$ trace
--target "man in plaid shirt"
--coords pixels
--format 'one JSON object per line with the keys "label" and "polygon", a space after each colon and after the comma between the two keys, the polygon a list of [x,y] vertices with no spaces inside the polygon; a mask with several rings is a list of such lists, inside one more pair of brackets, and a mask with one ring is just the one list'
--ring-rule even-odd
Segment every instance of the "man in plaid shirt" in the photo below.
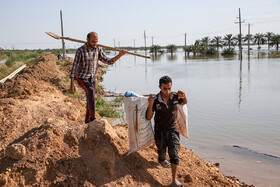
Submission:
{"label": "man in plaid shirt", "polygon": [[87,42],[77,50],[74,61],[70,77],[71,78],[70,93],[74,94],[75,92],[74,79],[76,79],[79,86],[80,86],[86,91],[87,105],[85,123],[88,123],[95,120],[95,88],[96,74],[98,67],[98,62],[99,60],[106,64],[111,65],[115,63],[119,58],[126,54],[126,50],[121,50],[118,55],[112,58],[108,58],[100,47],[97,46],[98,40],[98,36],[96,32],[90,32],[87,36]]}

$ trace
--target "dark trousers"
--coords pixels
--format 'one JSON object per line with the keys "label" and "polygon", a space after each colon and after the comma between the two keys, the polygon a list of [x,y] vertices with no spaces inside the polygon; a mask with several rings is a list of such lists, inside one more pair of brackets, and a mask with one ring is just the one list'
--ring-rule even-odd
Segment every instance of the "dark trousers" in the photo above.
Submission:
{"label": "dark trousers", "polygon": [[167,130],[161,132],[155,133],[155,142],[157,147],[158,153],[158,161],[160,162],[164,162],[162,161],[166,160],[166,148],[168,148],[168,152],[170,159],[170,163],[177,165],[179,164],[178,147],[179,149],[180,142],[180,138],[179,134],[177,130]]}
{"label": "dark trousers", "polygon": [[86,92],[87,104],[86,112],[85,123],[88,123],[94,120],[95,120],[95,82],[91,79],[93,78],[87,79],[83,79],[77,78],[77,81],[78,85],[82,87],[85,91]]}

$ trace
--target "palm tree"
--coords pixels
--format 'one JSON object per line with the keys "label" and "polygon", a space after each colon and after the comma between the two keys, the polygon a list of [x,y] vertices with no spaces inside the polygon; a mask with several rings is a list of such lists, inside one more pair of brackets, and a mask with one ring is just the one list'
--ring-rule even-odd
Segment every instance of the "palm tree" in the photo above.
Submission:
{"label": "palm tree", "polygon": [[209,37],[205,37],[201,39],[201,47],[200,45],[201,48],[200,49],[201,53],[205,55],[207,50],[208,50],[208,49],[210,42],[210,38]]}
{"label": "palm tree", "polygon": [[[237,34],[237,35],[233,37],[233,38],[234,43],[233,41],[234,45],[235,47],[237,45],[238,47],[240,42],[239,41],[240,34]],[[243,38],[241,33],[241,43],[242,45],[242,40],[244,40],[244,36]]]}
{"label": "palm tree", "polygon": [[208,36],[201,39],[201,43],[205,48],[206,46],[206,50],[207,49],[210,43],[210,38]]}
{"label": "palm tree", "polygon": [[184,46],[183,49],[187,54],[189,57],[189,53],[192,52],[192,46]]}
{"label": "palm tree", "polygon": [[277,34],[273,36],[272,37],[270,45],[273,46],[271,47],[276,46],[276,50],[278,54],[279,48],[280,38],[280,34]]}
{"label": "palm tree", "polygon": [[195,40],[194,46],[195,45],[196,46],[200,46],[201,45],[201,41],[199,40]]}
{"label": "palm tree", "polygon": [[[244,43],[245,42],[249,40],[250,43],[253,39],[253,35],[252,34],[248,35],[248,33],[243,39]],[[249,39],[250,37],[250,41]]]}
{"label": "palm tree", "polygon": [[220,36],[216,36],[211,40],[211,44],[216,47],[218,53],[220,47],[224,46],[222,44],[222,37]]}
{"label": "palm tree", "polygon": [[193,46],[192,44],[192,51],[195,56],[199,51],[201,51],[200,47],[201,49],[201,41],[200,40],[196,40],[194,44]]}
{"label": "palm tree", "polygon": [[170,44],[166,47],[167,49],[167,51],[171,53],[172,56],[173,54],[173,53],[177,51],[177,49],[176,45],[172,44]]}
{"label": "palm tree", "polygon": [[266,39],[268,46],[268,52],[270,49],[270,45],[272,38],[274,35],[274,33],[272,32],[267,32],[264,36]]}
{"label": "palm tree", "polygon": [[253,38],[254,43],[258,45],[258,49],[262,48],[260,46],[260,45],[265,43],[265,39],[263,34],[257,33],[256,33]]}
{"label": "palm tree", "polygon": [[159,51],[160,53],[161,46],[157,45],[152,45],[150,49],[151,54],[152,53],[155,53],[156,56]]}
{"label": "palm tree", "polygon": [[253,35],[249,34],[247,34],[244,38],[243,36],[243,41],[246,42],[248,42],[248,55],[250,55],[250,51],[251,49],[250,45],[253,39]]}
{"label": "palm tree", "polygon": [[236,45],[234,43],[234,38],[232,34],[228,34],[223,38],[224,41],[224,45],[227,45],[229,49],[232,45]]}
{"label": "palm tree", "polygon": [[199,50],[199,45],[197,44],[192,45],[190,46],[193,54],[195,57],[198,52]]}

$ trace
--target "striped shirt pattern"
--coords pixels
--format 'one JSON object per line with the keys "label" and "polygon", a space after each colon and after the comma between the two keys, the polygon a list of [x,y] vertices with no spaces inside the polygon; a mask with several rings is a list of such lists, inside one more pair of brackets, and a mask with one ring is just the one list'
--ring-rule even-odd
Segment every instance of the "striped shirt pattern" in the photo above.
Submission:
{"label": "striped shirt pattern", "polygon": [[79,48],[78,49],[76,53],[73,65],[70,76],[70,78],[74,78],[89,79],[91,76],[95,82],[96,78],[96,74],[98,67],[98,62],[99,60],[109,65],[113,64],[113,60],[109,58],[106,56],[101,48],[97,46],[94,49],[90,50],[85,43],[84,45]]}

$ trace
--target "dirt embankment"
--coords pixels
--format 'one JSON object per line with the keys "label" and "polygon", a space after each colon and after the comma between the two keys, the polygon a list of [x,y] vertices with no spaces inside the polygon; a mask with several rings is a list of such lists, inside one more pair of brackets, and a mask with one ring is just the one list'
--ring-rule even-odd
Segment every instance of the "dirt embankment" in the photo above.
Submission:
{"label": "dirt embankment", "polygon": [[[156,148],[154,144],[140,151],[126,156],[128,149],[127,125],[119,125],[112,127],[107,121],[100,118],[91,124],[84,124],[85,104],[81,99],[68,97],[65,93],[69,86],[67,79],[72,64],[58,64],[56,55],[43,55],[33,66],[26,69],[15,78],[1,85],[0,102],[0,186],[101,186],[168,186],[171,182],[171,169],[164,169],[157,162]],[[185,186],[247,186],[236,179],[231,177],[225,177],[214,165],[207,163],[185,148],[180,146],[180,156],[181,160],[178,173],[179,179]]]}

